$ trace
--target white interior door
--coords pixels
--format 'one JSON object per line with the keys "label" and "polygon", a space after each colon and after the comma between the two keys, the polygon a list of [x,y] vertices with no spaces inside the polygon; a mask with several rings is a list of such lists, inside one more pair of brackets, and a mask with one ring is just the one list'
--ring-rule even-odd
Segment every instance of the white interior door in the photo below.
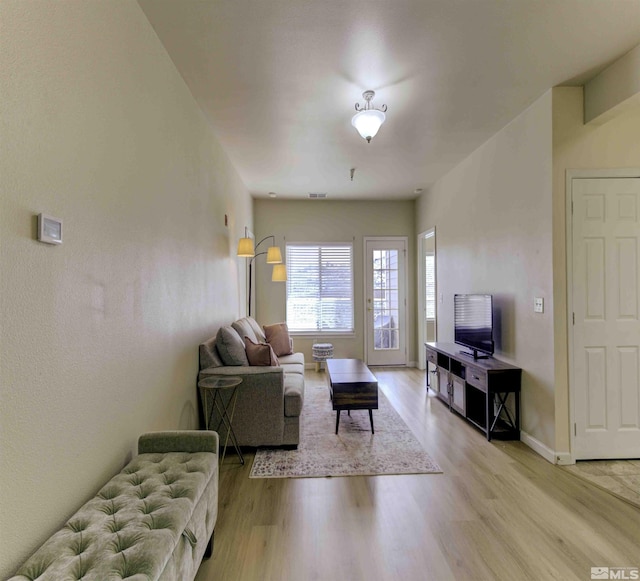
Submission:
{"label": "white interior door", "polygon": [[407,365],[406,345],[406,297],[405,293],[406,283],[406,239],[392,238],[365,238],[365,297],[366,351],[368,365]]}
{"label": "white interior door", "polygon": [[581,179],[573,178],[572,183],[572,303],[574,320],[572,337],[573,353],[571,393],[574,412],[574,455],[576,459],[634,458],[640,457],[640,178],[613,178]]}

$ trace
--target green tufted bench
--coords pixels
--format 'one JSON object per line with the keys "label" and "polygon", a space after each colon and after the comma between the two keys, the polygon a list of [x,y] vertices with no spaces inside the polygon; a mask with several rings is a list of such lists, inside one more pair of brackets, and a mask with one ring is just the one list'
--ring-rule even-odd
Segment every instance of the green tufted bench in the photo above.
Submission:
{"label": "green tufted bench", "polygon": [[138,455],[75,514],[26,561],[9,581],[27,580],[50,581],[72,580],[111,581],[124,579],[135,581],[164,580],[181,581],[194,579],[203,556],[211,556],[213,544],[213,531],[217,516],[218,490],[218,433],[210,431],[151,432],[140,436],[138,443]]}

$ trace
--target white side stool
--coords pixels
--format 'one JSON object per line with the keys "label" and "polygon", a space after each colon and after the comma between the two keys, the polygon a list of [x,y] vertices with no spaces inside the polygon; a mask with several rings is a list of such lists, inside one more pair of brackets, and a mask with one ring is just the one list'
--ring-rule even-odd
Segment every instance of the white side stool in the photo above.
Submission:
{"label": "white side stool", "polygon": [[332,343],[317,343],[312,345],[312,355],[315,362],[315,368],[316,372],[320,371],[322,362],[328,359],[333,358],[334,351]]}

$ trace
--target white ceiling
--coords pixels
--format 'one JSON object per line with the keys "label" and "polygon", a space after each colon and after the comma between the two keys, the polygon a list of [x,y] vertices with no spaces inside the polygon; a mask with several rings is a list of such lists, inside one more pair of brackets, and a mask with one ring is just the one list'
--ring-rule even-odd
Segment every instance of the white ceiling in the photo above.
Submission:
{"label": "white ceiling", "polygon": [[[138,0],[142,8],[206,116],[253,197],[262,197],[273,191],[281,198],[306,198],[309,192],[326,192],[330,199],[404,199],[416,197],[415,189],[427,188],[549,89],[560,84],[580,84],[640,43],[640,0]],[[363,103],[362,92],[368,88],[377,91],[373,105],[388,105],[387,120],[369,145],[350,124],[356,102]],[[350,168],[356,168],[354,180],[350,182]]]}

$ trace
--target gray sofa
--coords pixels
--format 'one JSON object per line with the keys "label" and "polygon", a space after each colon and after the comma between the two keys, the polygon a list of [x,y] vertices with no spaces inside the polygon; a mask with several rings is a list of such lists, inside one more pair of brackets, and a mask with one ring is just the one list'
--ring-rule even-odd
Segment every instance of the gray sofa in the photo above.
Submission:
{"label": "gray sofa", "polygon": [[81,508],[23,564],[9,581],[81,579],[85,581],[113,581],[125,578],[170,581],[186,581],[194,579],[203,556],[210,556],[213,544],[213,533],[218,511],[218,434],[211,431],[173,431],[143,434],[138,441],[138,455]]}
{"label": "gray sofa", "polygon": [[[298,447],[300,431],[300,419],[304,398],[304,355],[298,352],[279,356],[279,366],[251,366],[244,352],[245,336],[255,343],[264,343],[266,339],[263,329],[250,316],[236,321],[231,325],[221,328],[215,336],[202,343],[199,348],[200,365],[199,380],[207,376],[216,375],[238,376],[243,380],[237,389],[237,398],[233,422],[233,427],[240,446],[254,447],[265,446],[277,446]],[[216,429],[218,420],[215,412],[209,429]],[[225,429],[221,427],[221,439],[225,436]],[[209,414],[211,410],[203,410],[203,414]]]}

